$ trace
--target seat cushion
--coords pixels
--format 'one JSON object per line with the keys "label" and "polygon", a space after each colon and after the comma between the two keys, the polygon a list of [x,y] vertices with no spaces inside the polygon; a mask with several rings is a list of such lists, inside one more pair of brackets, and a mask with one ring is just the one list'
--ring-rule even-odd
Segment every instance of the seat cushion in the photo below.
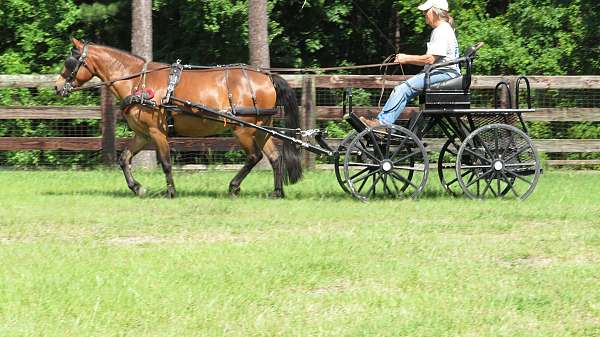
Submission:
{"label": "seat cushion", "polygon": [[459,76],[459,77],[449,80],[441,82],[440,82],[430,85],[430,89],[433,90],[464,90],[463,85],[463,76]]}

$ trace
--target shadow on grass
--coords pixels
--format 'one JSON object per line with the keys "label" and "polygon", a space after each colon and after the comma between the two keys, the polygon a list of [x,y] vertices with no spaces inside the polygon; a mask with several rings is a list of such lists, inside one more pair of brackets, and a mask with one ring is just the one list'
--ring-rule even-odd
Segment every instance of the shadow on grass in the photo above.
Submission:
{"label": "shadow on grass", "polygon": [[[230,196],[226,189],[194,190],[181,189],[177,191],[176,198],[202,198],[225,199],[235,200],[236,199],[254,199],[279,200],[270,196],[271,191],[242,190],[239,196],[235,197]],[[305,190],[286,192],[285,200],[329,200],[334,201],[355,200],[351,195],[342,191],[312,191]],[[43,195],[52,196],[86,196],[124,198],[133,199],[137,198],[131,191],[122,189],[116,190],[90,189],[84,189],[80,190],[55,192],[53,191],[42,192]],[[464,199],[464,197],[454,197],[439,190],[425,190],[417,199],[451,199]],[[165,190],[152,190],[147,191],[145,196],[138,198],[142,199],[160,199],[165,198]],[[409,198],[391,198],[380,195],[376,195],[368,201],[377,202],[375,201],[402,200],[412,200]]]}
{"label": "shadow on grass", "polygon": [[[234,199],[265,199],[278,200],[270,196],[271,192],[253,191],[242,191],[239,196],[234,197],[230,196],[227,190],[178,190],[175,198],[197,198]],[[127,198],[133,199],[137,198],[131,191],[123,190],[117,190],[111,191],[96,189],[81,190],[65,192],[55,192],[51,191],[43,192],[42,195],[53,196],[87,196],[104,197]],[[304,191],[300,193],[287,193],[285,199],[291,200],[308,199],[337,199],[335,200],[351,199],[351,196],[346,194],[342,191],[338,192],[315,192],[313,193]],[[144,199],[158,199],[165,198],[165,191],[153,190],[148,190],[144,196],[139,198]]]}

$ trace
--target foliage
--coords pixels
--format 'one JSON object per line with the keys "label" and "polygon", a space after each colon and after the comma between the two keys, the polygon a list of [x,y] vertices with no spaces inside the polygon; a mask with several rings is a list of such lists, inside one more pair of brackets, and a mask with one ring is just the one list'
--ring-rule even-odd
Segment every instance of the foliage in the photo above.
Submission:
{"label": "foliage", "polygon": [[10,0],[3,0],[0,4],[0,33],[2,37],[0,41],[0,73],[58,73],[58,63],[66,54],[68,42],[66,37],[72,34],[80,34],[82,31],[72,30],[78,20],[79,8],[73,1]]}
{"label": "foliage", "polygon": [[[555,75],[600,74],[600,46],[594,42],[600,29],[600,3],[589,0],[514,0],[450,0],[451,13],[455,19],[458,38],[462,49],[479,41],[486,42],[475,63],[474,71],[479,74],[530,74]],[[417,7],[423,0],[268,0],[271,61],[272,66],[297,67],[349,65],[381,62],[387,56],[395,52],[394,40],[397,22],[400,35],[399,50],[406,53],[423,54],[430,31]],[[84,38],[126,50],[130,50],[131,2],[123,0],[44,1],[38,0],[2,0],[0,4],[0,74],[58,73],[69,50],[69,36]],[[206,65],[248,62],[247,0],[205,0],[201,1],[153,0],[153,23],[154,59],[166,62],[182,59],[185,63]],[[0,93],[0,105],[95,104],[98,97],[80,92],[60,100],[48,89],[2,89]],[[43,128],[26,123],[11,125],[0,121],[0,134],[14,133],[46,135],[50,123]],[[546,106],[569,107],[578,106],[574,99],[558,91],[547,91],[544,98]],[[595,125],[579,124],[559,133],[587,137],[599,134]],[[540,123],[532,125],[532,134],[548,138],[557,131],[552,125]],[[372,99],[367,92],[355,90],[354,104],[367,104]],[[329,134],[344,135],[348,130],[329,122]],[[131,132],[122,127],[118,131],[121,136],[128,136]],[[420,70],[416,67],[404,67],[409,74]],[[353,73],[378,73],[377,68]]]}
{"label": "foliage", "polygon": [[[453,0],[450,4],[460,43],[464,48],[478,41],[487,42],[476,64],[476,71],[485,74],[585,74],[600,72],[600,47],[591,44],[600,26],[600,20],[593,14],[600,10],[600,4],[587,0],[565,1],[561,0],[521,1]],[[315,0],[309,1],[287,0],[269,0],[272,64],[278,66],[325,66],[378,62],[395,51],[394,40],[397,12],[400,34],[400,50],[409,53],[423,53],[430,31],[417,7],[421,0]],[[0,5],[1,17],[0,28],[3,38],[0,42],[0,73],[56,73],[68,49],[68,36],[73,35],[128,50],[130,42],[131,16],[130,2],[120,0],[47,2],[38,0],[4,0]],[[200,1],[154,0],[153,7],[155,59],[171,62],[178,58],[193,64],[220,64],[247,61],[247,8],[244,0],[208,0]]]}

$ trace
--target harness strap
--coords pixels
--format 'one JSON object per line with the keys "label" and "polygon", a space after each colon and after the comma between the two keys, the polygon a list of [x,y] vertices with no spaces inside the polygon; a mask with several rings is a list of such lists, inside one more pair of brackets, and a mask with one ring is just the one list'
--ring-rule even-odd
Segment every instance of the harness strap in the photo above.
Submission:
{"label": "harness strap", "polygon": [[225,68],[225,83],[227,90],[227,94],[229,103],[231,108],[231,111],[235,116],[236,112],[236,107],[234,103],[233,102],[233,95],[231,89],[229,85],[229,68]]}
{"label": "harness strap", "polygon": [[249,78],[246,67],[244,66],[241,67],[244,76],[248,84],[249,89],[250,91],[254,109],[254,110],[257,116],[258,115],[260,114],[258,108],[257,110],[256,101],[256,95]]}
{"label": "harness strap", "polygon": [[[171,65],[166,93],[162,100],[162,106],[170,104],[172,95],[176,87],[180,80],[183,70],[183,66],[179,58],[176,62]],[[171,109],[163,109],[166,113],[167,133],[169,137],[175,136],[174,124],[175,122]]]}
{"label": "harness strap", "polygon": [[176,62],[171,65],[167,89],[165,95],[162,100],[162,104],[169,104],[173,93],[177,84],[179,83],[181,74],[183,70],[183,66],[179,58]]}
{"label": "harness strap", "polygon": [[157,108],[157,104],[154,100],[150,99],[146,99],[142,92],[141,94],[138,95],[134,94],[128,96],[124,98],[120,106],[121,110],[126,114],[129,109],[131,105],[137,104],[154,109]]}
{"label": "harness strap", "polygon": [[[132,88],[132,94],[136,93],[138,91],[142,92],[142,94],[145,90],[146,84],[146,79],[147,69],[149,62],[150,61],[146,61],[144,64],[140,73],[142,74],[135,88]],[[141,89],[140,91],[140,87],[141,85]]]}

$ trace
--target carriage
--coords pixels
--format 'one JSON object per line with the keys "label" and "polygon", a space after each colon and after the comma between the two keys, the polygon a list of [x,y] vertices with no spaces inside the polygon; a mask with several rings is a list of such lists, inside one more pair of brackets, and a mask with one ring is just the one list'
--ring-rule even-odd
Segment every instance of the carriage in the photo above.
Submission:
{"label": "carriage", "polygon": [[[425,68],[425,90],[420,96],[421,109],[407,121],[401,121],[402,125],[366,127],[352,111],[351,89],[343,100],[348,102],[348,121],[355,130],[343,140],[334,155],[336,176],[342,189],[360,200],[366,200],[378,194],[394,197],[406,197],[417,198],[423,191],[429,177],[430,170],[428,150],[428,144],[423,142],[423,136],[433,129],[445,136],[445,142],[436,153],[437,174],[444,190],[454,196],[463,194],[473,199],[510,197],[523,200],[532,193],[542,172],[539,155],[527,132],[522,114],[535,111],[531,104],[531,92],[529,80],[523,76],[516,79],[515,86],[515,101],[509,98],[507,107],[499,108],[498,92],[505,87],[511,95],[509,84],[503,80],[495,86],[493,109],[471,109],[470,91],[472,62],[481,43],[468,49],[463,57],[451,62],[436,64]],[[445,82],[429,85],[429,73],[435,69],[458,63],[466,69],[465,75]],[[519,107],[520,86],[524,82],[526,108]]]}
{"label": "carriage", "polygon": [[[237,196],[242,181],[265,153],[272,165],[275,179],[274,197],[282,197],[284,180],[295,183],[301,176],[299,149],[333,158],[337,179],[342,189],[363,202],[374,197],[415,198],[422,194],[430,173],[430,158],[437,163],[437,173],[444,189],[454,195],[463,194],[470,198],[505,197],[523,200],[533,192],[542,171],[537,151],[528,135],[522,114],[534,111],[531,105],[530,83],[526,77],[519,77],[515,84],[515,106],[499,107],[497,91],[510,85],[505,82],[497,83],[493,109],[471,109],[471,73],[473,60],[482,43],[471,47],[458,60],[426,66],[425,87],[420,97],[421,109],[408,120],[392,125],[368,127],[352,112],[352,88],[345,89],[342,110],[353,130],[335,149],[328,143],[325,132],[319,129],[303,130],[298,128],[298,105],[293,91],[282,77],[268,70],[239,65],[212,67],[182,65],[179,61],[171,65],[151,63],[125,52],[72,39],[74,47],[55,86],[56,93],[65,95],[74,90],[81,90],[104,85],[109,86],[122,101],[123,115],[136,134],[128,148],[123,151],[120,161],[128,186],[137,195],[143,195],[143,188],[133,177],[130,166],[131,158],[151,141],[156,145],[157,155],[167,178],[167,197],[176,196],[171,171],[169,137],[174,135],[199,137],[230,128],[248,155],[246,163],[230,183],[230,193]],[[465,75],[430,86],[429,76],[434,69],[455,64],[462,65]],[[271,126],[276,104],[283,104],[288,128]],[[437,152],[425,137],[432,129],[444,135],[446,140]],[[525,84],[526,108],[521,108],[519,102],[521,82]],[[104,81],[91,86],[81,86],[95,75]],[[283,153],[279,151],[271,138],[283,141]],[[114,63],[122,64],[120,68],[111,68]]]}

